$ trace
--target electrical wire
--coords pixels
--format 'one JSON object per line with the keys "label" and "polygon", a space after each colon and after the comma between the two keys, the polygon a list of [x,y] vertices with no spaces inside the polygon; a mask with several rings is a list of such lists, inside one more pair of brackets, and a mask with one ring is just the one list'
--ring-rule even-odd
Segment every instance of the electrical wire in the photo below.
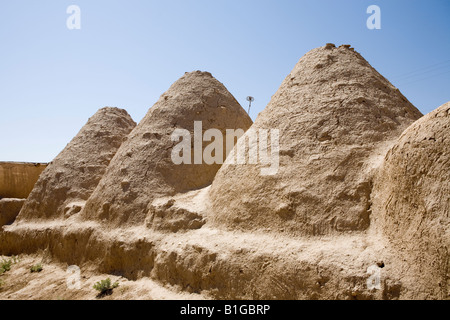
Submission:
{"label": "electrical wire", "polygon": [[438,74],[432,75],[428,77],[417,79],[409,82],[403,83],[399,82],[401,83],[399,84],[403,86],[418,82],[432,78],[446,74],[449,74],[450,72],[450,70],[443,72]]}
{"label": "electrical wire", "polygon": [[423,74],[427,73],[447,67],[447,63],[450,67],[450,59],[435,64],[410,71],[409,72],[394,76],[391,78],[398,80],[404,78],[408,78],[417,76]]}

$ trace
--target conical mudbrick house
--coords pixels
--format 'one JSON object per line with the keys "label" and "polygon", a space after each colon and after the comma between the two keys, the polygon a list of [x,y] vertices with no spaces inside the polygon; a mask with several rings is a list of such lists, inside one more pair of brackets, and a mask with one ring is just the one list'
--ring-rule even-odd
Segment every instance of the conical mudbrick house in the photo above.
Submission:
{"label": "conical mudbrick house", "polygon": [[[370,225],[370,195],[372,183],[372,169],[375,159],[387,142],[397,138],[403,130],[422,115],[400,92],[381,75],[358,53],[348,46],[337,47],[329,45],[312,50],[305,55],[286,78],[263,112],[259,115],[254,124],[237,145],[247,143],[251,132],[276,133],[279,137],[279,164],[275,174],[265,175],[263,169],[267,166],[260,157],[256,164],[248,160],[245,165],[226,162],[217,174],[211,189],[211,197],[213,204],[213,220],[216,225],[246,230],[268,230],[299,235],[319,235],[339,232],[365,230]],[[260,149],[265,136],[260,135],[258,140]],[[266,145],[271,146],[271,140],[267,138]]]}
{"label": "conical mudbrick house", "polygon": [[[247,130],[252,124],[251,119],[227,89],[209,73],[197,71],[187,73],[172,85],[160,98],[129,136],[127,141],[123,144],[112,161],[105,175],[83,210],[82,215],[84,219],[107,221],[116,226],[127,224],[143,224],[153,199],[197,189],[210,185],[221,164],[195,163],[195,137],[191,138],[192,146],[192,162],[176,164],[172,158],[172,151],[179,141],[173,141],[172,136],[175,130],[185,130],[194,136],[195,123],[201,123],[200,143],[203,133],[209,129],[218,129],[224,136],[227,129],[238,129]],[[200,152],[208,143],[203,141]]]}
{"label": "conical mudbrick house", "polygon": [[101,109],[90,118],[86,124],[58,156],[49,165],[40,176],[17,218],[17,222],[44,219],[56,220],[66,218],[73,214],[78,213],[97,185],[114,155],[127,136],[136,124],[125,110],[107,107]]}

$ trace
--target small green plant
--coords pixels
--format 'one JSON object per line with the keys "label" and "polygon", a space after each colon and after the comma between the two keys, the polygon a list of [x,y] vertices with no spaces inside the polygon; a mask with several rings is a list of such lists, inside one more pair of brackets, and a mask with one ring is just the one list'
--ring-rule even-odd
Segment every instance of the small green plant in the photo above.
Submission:
{"label": "small green plant", "polygon": [[109,294],[111,294],[113,289],[118,287],[120,283],[116,282],[113,284],[111,284],[111,279],[109,278],[105,279],[107,280],[102,280],[96,283],[95,284],[93,287],[95,289],[98,291],[99,291],[99,296],[103,296]]}
{"label": "small green plant", "polygon": [[38,264],[31,266],[30,270],[31,272],[32,273],[38,273],[42,271],[43,269],[43,267],[41,263],[38,263]]}
{"label": "small green plant", "polygon": [[0,265],[0,274],[4,274],[2,273],[9,271],[11,267],[12,263],[12,261],[10,260],[3,260]]}
{"label": "small green plant", "polygon": [[0,264],[0,275],[8,271],[10,271],[12,265],[18,263],[19,261],[18,257],[14,256],[11,256],[13,257],[7,260],[5,259],[4,258]]}

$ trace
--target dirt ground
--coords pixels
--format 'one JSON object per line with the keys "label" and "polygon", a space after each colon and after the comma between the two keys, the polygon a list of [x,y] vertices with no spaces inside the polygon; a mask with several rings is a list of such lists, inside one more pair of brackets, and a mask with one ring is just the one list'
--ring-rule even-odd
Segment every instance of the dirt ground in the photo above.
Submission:
{"label": "dirt ground", "polygon": [[[75,288],[76,273],[70,270],[68,265],[52,261],[44,255],[21,255],[17,257],[17,263],[11,265],[11,269],[0,276],[0,300],[201,300],[205,299],[204,295],[185,293],[177,293],[177,287],[163,286],[149,279],[144,278],[136,281],[130,281],[123,277],[105,274],[95,273],[88,265],[80,267],[80,289]],[[95,283],[108,278],[112,279],[111,283],[118,282],[119,286],[103,296],[93,288]],[[38,273],[31,273],[30,267],[41,263],[43,270]],[[12,257],[0,256],[0,262],[14,258]]]}

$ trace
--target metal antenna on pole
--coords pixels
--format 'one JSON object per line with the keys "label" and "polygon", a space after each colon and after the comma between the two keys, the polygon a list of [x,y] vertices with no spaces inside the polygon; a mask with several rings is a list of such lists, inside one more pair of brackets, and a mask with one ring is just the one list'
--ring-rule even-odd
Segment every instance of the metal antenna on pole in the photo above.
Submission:
{"label": "metal antenna on pole", "polygon": [[249,101],[248,115],[249,114],[250,114],[251,105],[254,100],[255,100],[254,97],[250,96],[249,96],[245,99],[248,101]]}

